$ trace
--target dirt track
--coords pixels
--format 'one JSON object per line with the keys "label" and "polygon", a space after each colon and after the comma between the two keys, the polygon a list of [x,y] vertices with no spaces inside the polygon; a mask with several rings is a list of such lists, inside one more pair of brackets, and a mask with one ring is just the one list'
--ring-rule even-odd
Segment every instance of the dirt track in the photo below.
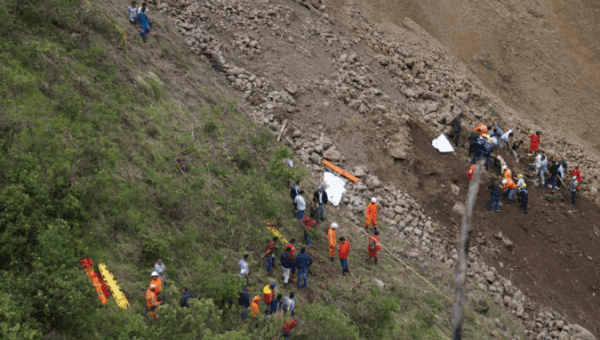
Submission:
{"label": "dirt track", "polygon": [[[489,213],[489,191],[486,187],[501,170],[493,168],[485,175],[480,189],[475,212],[474,245],[479,238],[485,241],[480,246],[487,263],[494,266],[505,277],[509,279],[534,301],[555,309],[596,334],[600,334],[600,321],[597,316],[600,312],[599,298],[600,278],[600,232],[597,236],[592,228],[600,226],[600,209],[595,203],[579,198],[576,203],[576,211],[570,212],[570,196],[564,188],[559,191],[566,201],[550,203],[542,198],[551,191],[534,188],[532,182],[528,181],[530,188],[529,215],[525,215],[516,202],[512,205],[507,205],[507,199],[503,199],[501,212]],[[403,162],[391,161],[389,157],[377,157],[382,153],[369,153],[379,167],[378,174],[385,180],[390,180],[408,188],[411,193],[420,199],[421,205],[444,225],[455,226],[460,224],[462,218],[451,210],[456,201],[465,202],[468,183],[466,175],[467,149],[459,148],[455,154],[440,154],[431,145],[432,136],[416,124],[411,124],[411,131],[414,144],[411,159]],[[506,250],[501,241],[493,237],[500,231],[514,243],[513,251]],[[461,188],[459,197],[453,196],[449,183],[454,183]],[[511,158],[508,162],[516,175],[524,168],[518,167]],[[486,237],[482,238],[477,233],[481,233]],[[503,262],[503,269],[498,263]]]}

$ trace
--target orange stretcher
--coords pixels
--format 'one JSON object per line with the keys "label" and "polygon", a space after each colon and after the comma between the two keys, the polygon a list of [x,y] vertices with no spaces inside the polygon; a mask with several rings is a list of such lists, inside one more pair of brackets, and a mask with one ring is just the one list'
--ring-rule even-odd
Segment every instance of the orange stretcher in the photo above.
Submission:
{"label": "orange stretcher", "polygon": [[333,170],[337,172],[343,176],[347,178],[353,182],[356,183],[360,180],[359,179],[348,172],[336,166],[330,162],[324,159],[323,158],[323,163],[327,166],[331,168]]}

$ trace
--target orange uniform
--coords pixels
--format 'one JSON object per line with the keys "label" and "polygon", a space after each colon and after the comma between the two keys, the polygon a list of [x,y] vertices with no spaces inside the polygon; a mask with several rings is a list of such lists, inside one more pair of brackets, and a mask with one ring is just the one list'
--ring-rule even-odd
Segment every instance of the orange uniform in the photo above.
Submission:
{"label": "orange uniform", "polygon": [[467,174],[469,181],[471,181],[474,175],[475,170],[476,166],[475,164],[471,164],[467,172]]}
{"label": "orange uniform", "polygon": [[512,174],[511,170],[507,168],[504,172],[503,177],[504,175],[504,179],[506,179],[508,181],[513,181]]}
{"label": "orange uniform", "polygon": [[368,244],[368,253],[369,257],[373,258],[377,258],[377,251],[383,250],[382,249],[379,244],[379,241],[378,236],[374,234],[369,237]]}
{"label": "orange uniform", "polygon": [[149,317],[151,318],[155,318],[157,313],[157,308],[159,304],[157,295],[150,289],[149,288],[146,292],[145,296],[147,309],[149,312]]}
{"label": "orange uniform", "polygon": [[474,131],[479,133],[479,136],[481,136],[488,133],[488,127],[484,124],[479,124],[474,130]]}
{"label": "orange uniform", "polygon": [[155,278],[157,279],[152,279],[149,287],[150,289],[154,288],[154,292],[155,292],[157,296],[161,293],[162,289],[162,284],[163,282],[161,278],[159,277]]}
{"label": "orange uniform", "polygon": [[378,207],[376,203],[372,202],[368,204],[366,211],[366,218],[365,227],[367,227],[372,223],[375,228],[377,227],[377,221]]}
{"label": "orange uniform", "polygon": [[333,228],[329,228],[328,233],[329,256],[331,258],[333,258],[335,253],[335,249],[337,242],[336,234],[336,230]]}
{"label": "orange uniform", "polygon": [[516,189],[516,183],[511,179],[507,179],[507,184],[503,186],[502,185],[502,190],[511,189]]}
{"label": "orange uniform", "polygon": [[258,302],[259,304],[260,298],[257,296],[255,296],[252,301],[250,306],[252,314],[251,315],[252,317],[256,317],[260,312]]}

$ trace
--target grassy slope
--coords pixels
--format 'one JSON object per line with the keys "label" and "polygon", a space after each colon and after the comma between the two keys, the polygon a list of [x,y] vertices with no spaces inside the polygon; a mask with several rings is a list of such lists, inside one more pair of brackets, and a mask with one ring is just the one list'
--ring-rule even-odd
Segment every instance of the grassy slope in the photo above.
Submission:
{"label": "grassy slope", "polygon": [[[125,22],[124,11],[82,1],[31,1],[9,0],[0,6],[0,159],[0,233],[1,241],[0,284],[5,288],[0,291],[0,337],[11,339],[67,338],[72,339],[261,339],[279,334],[276,317],[257,326],[241,322],[237,305],[229,309],[226,301],[239,291],[236,263],[243,253],[251,253],[252,294],[256,294],[268,280],[260,258],[268,234],[262,221],[269,218],[278,221],[285,236],[302,238],[290,215],[286,183],[307,173],[284,169],[281,159],[292,154],[289,150],[276,144],[270,132],[254,125],[243,116],[236,103],[213,86],[217,77],[207,64],[185,51],[181,38],[170,30],[165,19],[158,16],[150,45],[143,46],[136,33],[128,33],[128,52],[117,48]],[[353,246],[350,259],[352,278],[341,279],[337,262],[331,264],[326,257],[324,234],[317,233],[311,253],[316,261],[310,277],[311,292],[298,294],[298,325],[294,338],[353,339],[439,339],[449,336],[450,303],[426,290],[416,278],[401,273],[401,266],[389,257],[374,271],[364,264],[366,241],[346,225]],[[105,262],[130,299],[131,308],[123,312],[112,302],[102,308],[77,261],[90,256],[96,264]],[[165,290],[166,305],[160,308],[160,320],[146,320],[143,296],[155,258],[162,255],[168,266],[169,285]],[[188,311],[177,308],[180,287],[189,286],[197,298]],[[446,270],[422,269],[437,284],[450,291],[451,276]],[[468,338],[486,339],[486,331],[470,319],[465,325]],[[370,279],[373,275],[387,282],[384,292],[375,288]],[[492,307],[490,316],[501,314]]]}

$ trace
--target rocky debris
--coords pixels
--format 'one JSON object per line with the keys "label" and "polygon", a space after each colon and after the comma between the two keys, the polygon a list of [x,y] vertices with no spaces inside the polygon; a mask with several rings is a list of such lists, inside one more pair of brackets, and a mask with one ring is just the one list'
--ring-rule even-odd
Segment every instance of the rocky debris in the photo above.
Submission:
{"label": "rocky debris", "polygon": [[332,162],[338,162],[341,158],[341,154],[337,149],[333,148],[330,148],[326,150],[323,155],[324,157],[325,158]]}
{"label": "rocky debris", "polygon": [[580,340],[596,340],[596,339],[589,331],[582,327],[576,324],[573,324],[568,326],[564,327],[564,331],[566,332],[575,339]]}
{"label": "rocky debris", "polygon": [[465,208],[464,204],[460,202],[456,202],[452,209],[452,211],[460,215],[463,215],[465,212]]}
{"label": "rocky debris", "polygon": [[452,183],[451,182],[450,187],[453,193],[457,196],[459,195],[460,191],[460,187],[459,187],[456,185]]}

